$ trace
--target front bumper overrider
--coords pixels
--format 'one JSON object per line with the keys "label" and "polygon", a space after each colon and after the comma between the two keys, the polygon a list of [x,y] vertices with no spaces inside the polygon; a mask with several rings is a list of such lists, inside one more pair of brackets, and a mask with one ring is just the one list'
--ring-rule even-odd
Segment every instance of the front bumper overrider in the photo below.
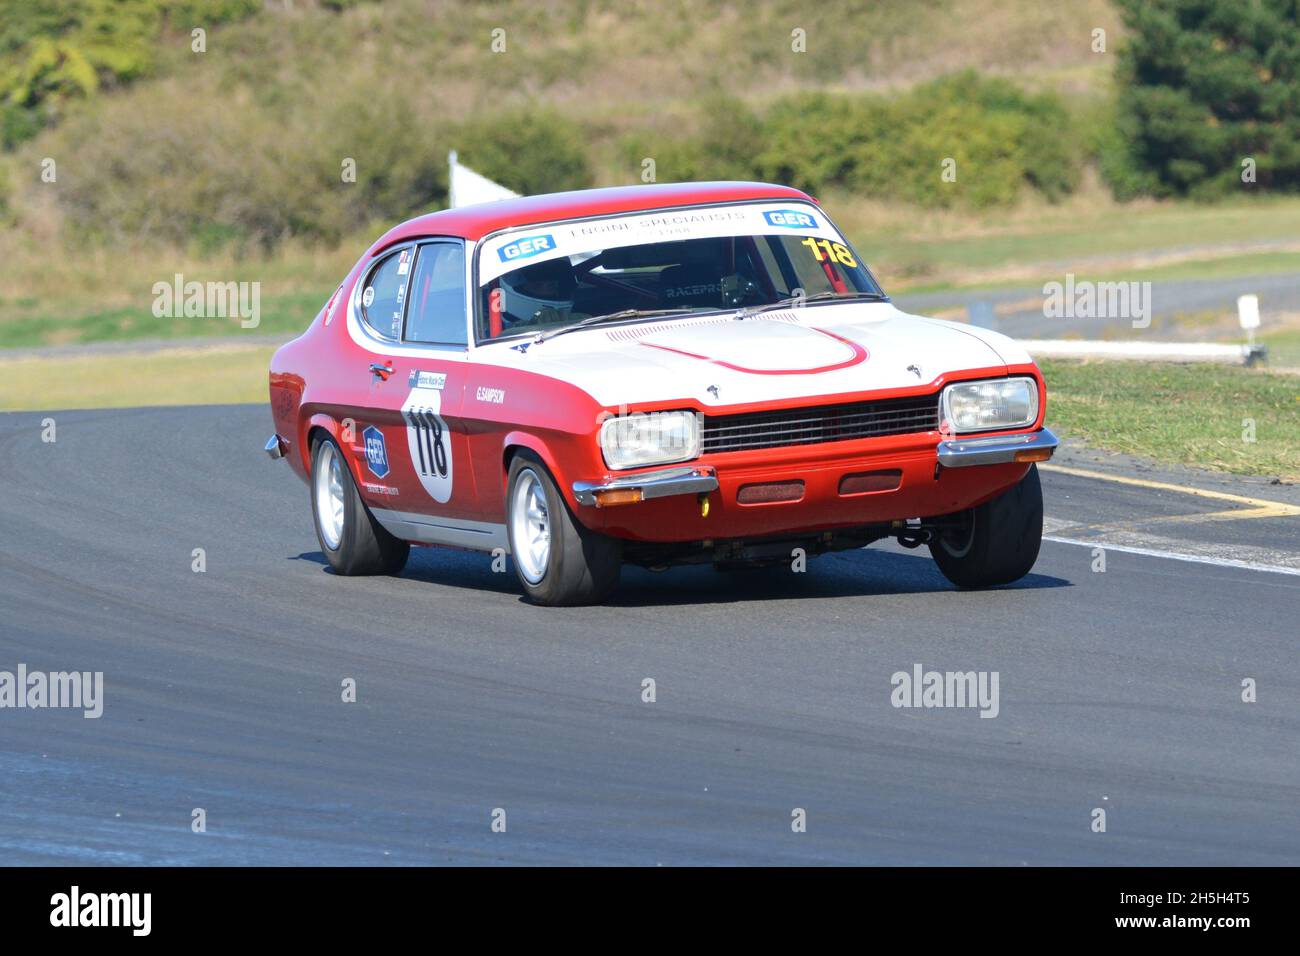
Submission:
{"label": "front bumper overrider", "polygon": [[575,498],[580,504],[599,507],[617,504],[625,504],[676,495],[709,493],[718,489],[719,485],[715,469],[704,466],[679,466],[625,476],[602,482],[575,481],[572,487]]}
{"label": "front bumper overrider", "polygon": [[938,465],[949,468],[1011,463],[1031,463],[1050,459],[1059,443],[1057,437],[1049,430],[1045,428],[1033,433],[966,439],[954,439],[940,442],[937,448]]}

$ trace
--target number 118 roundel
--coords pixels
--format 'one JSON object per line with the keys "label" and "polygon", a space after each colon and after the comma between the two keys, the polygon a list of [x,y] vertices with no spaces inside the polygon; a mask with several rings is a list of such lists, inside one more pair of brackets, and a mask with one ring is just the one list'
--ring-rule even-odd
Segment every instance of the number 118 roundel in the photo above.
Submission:
{"label": "number 118 roundel", "polygon": [[1028,573],[1039,554],[1043,501],[1034,463],[1051,457],[1058,441],[1044,426],[1043,376],[1028,355],[1010,339],[986,330],[906,314],[895,308],[851,245],[815,201],[795,189],[752,183],[701,183],[601,189],[508,200],[426,214],[391,229],[363,255],[303,335],[276,351],[269,374],[275,432],[265,447],[307,481],[319,544],[336,573],[399,574],[413,545],[447,546],[509,554],[523,590],[536,604],[565,605],[601,602],[616,586],[623,562],[656,568],[681,562],[733,567],[777,563],[893,537],[908,546],[927,545],[943,574],[961,588],[1009,583]]}

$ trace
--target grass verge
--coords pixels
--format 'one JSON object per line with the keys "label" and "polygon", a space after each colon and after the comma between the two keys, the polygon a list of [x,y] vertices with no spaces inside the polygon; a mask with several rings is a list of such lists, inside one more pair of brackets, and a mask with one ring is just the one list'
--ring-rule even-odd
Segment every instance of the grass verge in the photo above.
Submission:
{"label": "grass verge", "polygon": [[37,314],[0,324],[0,348],[20,348],[146,339],[200,339],[225,336],[285,334],[298,333],[306,328],[334,289],[323,287],[316,291],[271,297],[263,303],[258,324],[252,331],[243,330],[240,317],[188,318],[156,317],[148,306],[102,310],[74,316]]}
{"label": "grass verge", "polygon": [[1042,361],[1041,366],[1048,385],[1048,424],[1095,447],[1148,457],[1158,461],[1249,475],[1275,476],[1288,480],[1300,480],[1300,454],[1293,439],[1300,429],[1300,378],[1230,366],[1157,364],[1117,361],[1093,362]]}
{"label": "grass verge", "polygon": [[273,346],[226,346],[75,356],[60,359],[53,374],[49,358],[0,359],[0,409],[11,411],[40,411],[76,408],[99,408],[165,405],[255,403],[268,401],[267,372]]}

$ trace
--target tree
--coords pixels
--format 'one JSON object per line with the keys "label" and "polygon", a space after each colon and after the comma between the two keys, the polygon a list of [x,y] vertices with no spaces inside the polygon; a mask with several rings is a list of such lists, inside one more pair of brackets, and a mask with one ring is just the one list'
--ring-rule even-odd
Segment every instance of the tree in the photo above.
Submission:
{"label": "tree", "polygon": [[10,149],[60,118],[69,102],[90,97],[100,89],[125,84],[150,74],[154,69],[165,23],[186,33],[196,24],[210,26],[252,16],[260,9],[260,0],[61,0],[0,0],[0,148]]}
{"label": "tree", "polygon": [[1300,26],[1297,0],[1117,0],[1130,34],[1119,58],[1119,131],[1133,174],[1128,180],[1157,195],[1214,196],[1242,186],[1243,161],[1254,160],[1256,184],[1246,187],[1300,191]]}

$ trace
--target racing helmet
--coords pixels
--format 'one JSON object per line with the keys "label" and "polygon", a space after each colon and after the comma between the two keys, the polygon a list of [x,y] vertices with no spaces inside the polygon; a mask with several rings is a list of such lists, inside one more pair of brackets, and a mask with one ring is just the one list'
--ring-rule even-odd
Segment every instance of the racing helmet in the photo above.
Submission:
{"label": "racing helmet", "polygon": [[559,257],[520,268],[504,274],[500,280],[502,321],[504,326],[542,322],[555,321],[572,311],[577,283],[568,257]]}

